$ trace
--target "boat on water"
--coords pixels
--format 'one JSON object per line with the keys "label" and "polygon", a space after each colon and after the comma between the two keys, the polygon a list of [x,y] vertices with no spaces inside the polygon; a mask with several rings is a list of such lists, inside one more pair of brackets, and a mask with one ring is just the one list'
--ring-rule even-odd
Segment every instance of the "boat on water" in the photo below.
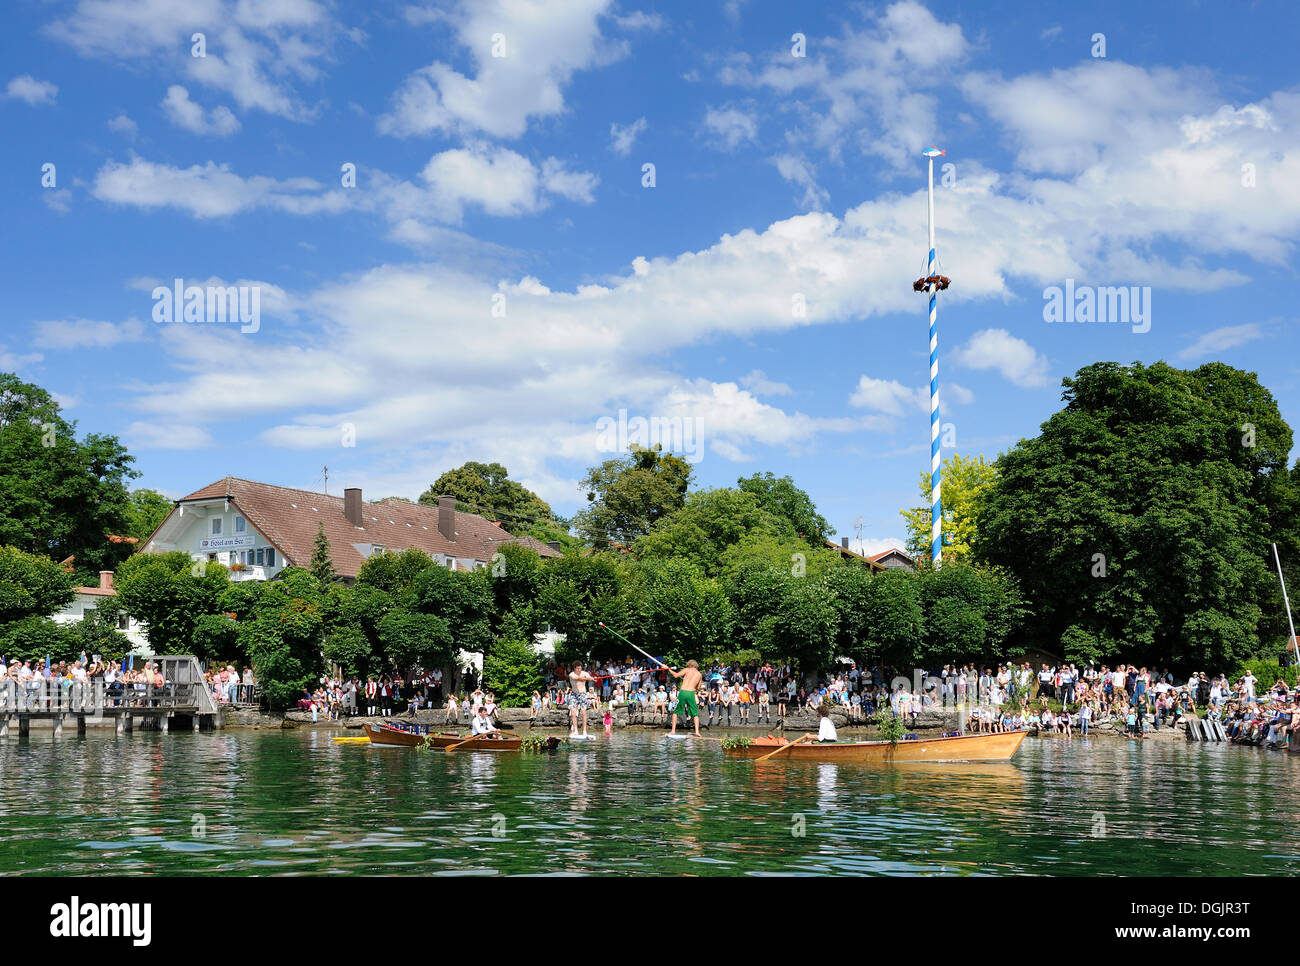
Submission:
{"label": "boat on water", "polygon": [[769,736],[755,739],[746,747],[724,747],[724,754],[733,757],[755,759],[784,747],[788,748],[770,757],[768,761],[796,760],[822,762],[897,764],[935,762],[954,762],[1005,761],[1011,759],[1028,733],[1024,731],[962,735],[900,741],[895,744],[885,741],[831,742],[789,742]]}
{"label": "boat on water", "polygon": [[[508,736],[484,738],[465,744],[469,736],[455,733],[433,733],[425,729],[418,730],[414,727],[405,727],[383,724],[376,726],[364,724],[363,729],[372,744],[413,747],[425,745],[441,749],[460,744],[460,750],[491,751],[519,751],[522,745],[521,738]],[[559,746],[561,739],[552,736],[547,739],[546,750],[553,750]]]}

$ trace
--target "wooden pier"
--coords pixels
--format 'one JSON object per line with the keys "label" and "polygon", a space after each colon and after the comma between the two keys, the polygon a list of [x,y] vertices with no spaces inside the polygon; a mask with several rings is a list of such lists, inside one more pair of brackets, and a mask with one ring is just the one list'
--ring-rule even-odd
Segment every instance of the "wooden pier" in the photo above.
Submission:
{"label": "wooden pier", "polygon": [[141,728],[168,732],[174,723],[186,725],[195,732],[205,725],[215,727],[220,725],[220,710],[205,680],[198,660],[193,655],[167,655],[150,659],[162,674],[164,682],[161,686],[117,682],[109,687],[101,677],[86,682],[54,680],[35,677],[24,684],[9,678],[0,683],[0,739],[7,738],[16,718],[19,737],[29,736],[31,720],[52,720],[54,737],[61,737],[70,718],[75,723],[78,735],[84,735],[88,720],[113,719],[117,734],[132,733],[138,721]]}

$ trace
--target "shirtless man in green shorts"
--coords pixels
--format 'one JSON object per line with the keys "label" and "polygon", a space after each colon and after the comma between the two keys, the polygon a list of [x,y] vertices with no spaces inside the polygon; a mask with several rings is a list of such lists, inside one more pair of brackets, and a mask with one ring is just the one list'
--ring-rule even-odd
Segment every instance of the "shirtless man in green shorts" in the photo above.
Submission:
{"label": "shirtless man in green shorts", "polygon": [[692,718],[694,725],[694,734],[699,737],[699,713],[696,695],[696,690],[702,680],[702,675],[694,659],[688,661],[685,669],[678,671],[668,667],[667,671],[676,678],[682,678],[678,693],[678,699],[673,713],[670,734],[675,734],[679,713]]}

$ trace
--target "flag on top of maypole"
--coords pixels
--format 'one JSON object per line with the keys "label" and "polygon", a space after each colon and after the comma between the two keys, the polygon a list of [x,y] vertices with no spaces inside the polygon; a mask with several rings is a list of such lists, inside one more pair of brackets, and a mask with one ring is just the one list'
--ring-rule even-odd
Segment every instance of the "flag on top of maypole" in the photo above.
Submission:
{"label": "flag on top of maypole", "polygon": [[929,294],[929,329],[931,448],[931,491],[932,509],[931,532],[931,558],[933,566],[938,567],[941,562],[943,540],[942,529],[941,472],[937,335],[937,292],[948,288],[950,279],[936,273],[936,250],[934,236],[933,162],[936,157],[946,156],[946,152],[935,145],[922,153],[928,160],[928,241],[927,276],[914,282],[914,291],[925,292]]}

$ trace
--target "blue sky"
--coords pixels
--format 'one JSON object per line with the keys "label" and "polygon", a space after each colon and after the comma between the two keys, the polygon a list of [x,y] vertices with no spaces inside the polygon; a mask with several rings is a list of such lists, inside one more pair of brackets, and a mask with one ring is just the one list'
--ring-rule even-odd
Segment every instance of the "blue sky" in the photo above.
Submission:
{"label": "blue sky", "polygon": [[[936,191],[938,250],[952,287],[938,310],[943,417],[960,453],[996,456],[1059,408],[1060,378],[1098,359],[1196,365],[1215,358],[1258,373],[1293,425],[1300,417],[1294,334],[1295,243],[1300,233],[1300,97],[1292,48],[1300,19],[1294,5],[953,3],[824,4],[806,12],[778,2],[329,3],[318,0],[28,0],[9,6],[0,105],[8,229],[1,240],[7,301],[0,313],[0,366],[56,392],[80,430],[120,434],[136,457],[142,484],[176,497],[226,474],[309,488],[361,485],[367,496],[417,495],[441,472],[468,459],[498,460],[565,514],[577,509],[582,469],[610,455],[601,420],[652,417],[699,433],[698,483],[723,486],[761,469],[794,476],[842,535],[860,515],[869,550],[904,537],[898,509],[914,503],[929,449],[926,299],[910,290],[926,256],[924,148],[945,147]],[[174,280],[258,289],[258,327],[155,322],[153,290]],[[1044,291],[1069,279],[1079,287],[1149,287],[1150,325],[1045,323]],[[341,183],[345,163],[356,165],[356,186]]]}

